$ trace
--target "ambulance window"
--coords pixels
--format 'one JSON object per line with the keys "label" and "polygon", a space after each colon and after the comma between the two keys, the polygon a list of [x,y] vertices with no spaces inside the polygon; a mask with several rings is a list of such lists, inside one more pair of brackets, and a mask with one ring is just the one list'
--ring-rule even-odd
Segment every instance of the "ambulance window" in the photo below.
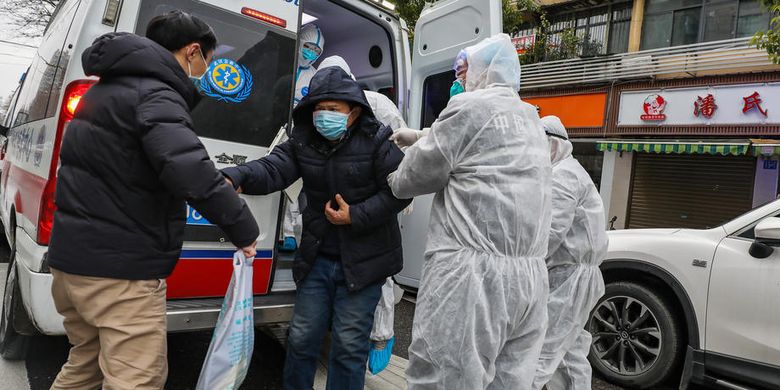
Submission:
{"label": "ambulance window", "polygon": [[455,78],[455,72],[452,70],[427,77],[423,85],[423,97],[422,120],[423,127],[430,127],[432,123],[436,120],[441,112],[446,106],[449,100],[450,89]]}
{"label": "ambulance window", "polygon": [[155,16],[178,9],[191,13],[210,25],[217,35],[218,43],[211,65],[201,84],[204,96],[192,111],[196,134],[202,137],[261,146],[269,146],[280,128],[287,123],[291,106],[296,42],[294,34],[248,17],[206,4],[187,0],[144,0],[141,6],[136,34],[144,34],[149,21]]}
{"label": "ambulance window", "polygon": [[29,69],[17,104],[18,112],[14,121],[14,126],[54,116],[57,109],[66,66],[70,58],[69,54],[63,55],[70,50],[64,48],[67,34],[76,12],[78,2],[63,2],[57,9],[57,13],[51,21]]}

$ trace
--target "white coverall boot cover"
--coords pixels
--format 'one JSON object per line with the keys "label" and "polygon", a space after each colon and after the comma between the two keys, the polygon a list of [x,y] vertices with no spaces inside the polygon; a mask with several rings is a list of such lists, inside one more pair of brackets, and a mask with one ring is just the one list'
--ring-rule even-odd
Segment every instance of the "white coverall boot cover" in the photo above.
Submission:
{"label": "white coverall boot cover", "polygon": [[[568,140],[551,136],[550,143],[553,167],[552,220],[547,260],[550,288],[548,307],[549,324],[534,383],[534,390],[541,389],[546,383],[548,390],[578,390],[591,388],[591,369],[587,358],[592,338],[584,329],[590,312],[604,292],[604,283],[599,267],[606,254],[608,242],[605,215],[602,200],[588,173],[571,155],[572,145]],[[541,120],[548,127],[550,121],[546,117]],[[563,125],[555,118],[562,130]]]}
{"label": "white coverall boot cover", "polygon": [[508,36],[500,34],[467,49],[469,65],[466,92],[454,97],[433,125],[429,134],[407,149],[405,158],[388,180],[396,197],[405,198],[436,192],[432,207],[424,269],[417,301],[407,375],[408,389],[476,390],[481,389],[527,390],[531,387],[546,328],[547,273],[544,261],[550,226],[551,167],[548,145],[535,108],[519,99],[520,67],[515,50]]}

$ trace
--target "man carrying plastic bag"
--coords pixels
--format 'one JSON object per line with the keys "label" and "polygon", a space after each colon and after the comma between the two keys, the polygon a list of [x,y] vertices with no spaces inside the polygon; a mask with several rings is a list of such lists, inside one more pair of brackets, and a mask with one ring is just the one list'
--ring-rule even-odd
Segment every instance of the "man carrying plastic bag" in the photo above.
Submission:
{"label": "man carrying plastic bag", "polygon": [[239,388],[247,373],[253,352],[254,342],[253,294],[252,286],[253,272],[252,266],[254,258],[246,258],[241,250],[234,253],[233,266],[233,273],[217,322],[214,334],[195,390],[231,390]]}

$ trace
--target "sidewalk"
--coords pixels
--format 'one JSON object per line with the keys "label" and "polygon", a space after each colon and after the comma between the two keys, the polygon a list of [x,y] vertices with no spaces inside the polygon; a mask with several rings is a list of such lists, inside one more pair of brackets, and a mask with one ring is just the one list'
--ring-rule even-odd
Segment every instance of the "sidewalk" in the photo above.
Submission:
{"label": "sidewalk", "polygon": [[[387,368],[377,376],[373,376],[369,374],[366,375],[365,389],[372,390],[385,390],[406,389],[405,371],[408,364],[407,360],[397,356],[393,355]],[[325,390],[327,371],[326,365],[320,362],[315,379],[314,390]]]}

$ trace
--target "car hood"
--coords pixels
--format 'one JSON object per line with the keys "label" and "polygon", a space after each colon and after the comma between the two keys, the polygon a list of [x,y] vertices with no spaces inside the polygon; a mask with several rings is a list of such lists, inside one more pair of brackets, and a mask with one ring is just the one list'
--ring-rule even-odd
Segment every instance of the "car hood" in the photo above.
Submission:
{"label": "car hood", "polygon": [[675,234],[684,230],[680,228],[665,228],[661,229],[634,229],[614,230],[608,231],[608,237],[618,237],[630,235],[653,236],[659,236]]}

